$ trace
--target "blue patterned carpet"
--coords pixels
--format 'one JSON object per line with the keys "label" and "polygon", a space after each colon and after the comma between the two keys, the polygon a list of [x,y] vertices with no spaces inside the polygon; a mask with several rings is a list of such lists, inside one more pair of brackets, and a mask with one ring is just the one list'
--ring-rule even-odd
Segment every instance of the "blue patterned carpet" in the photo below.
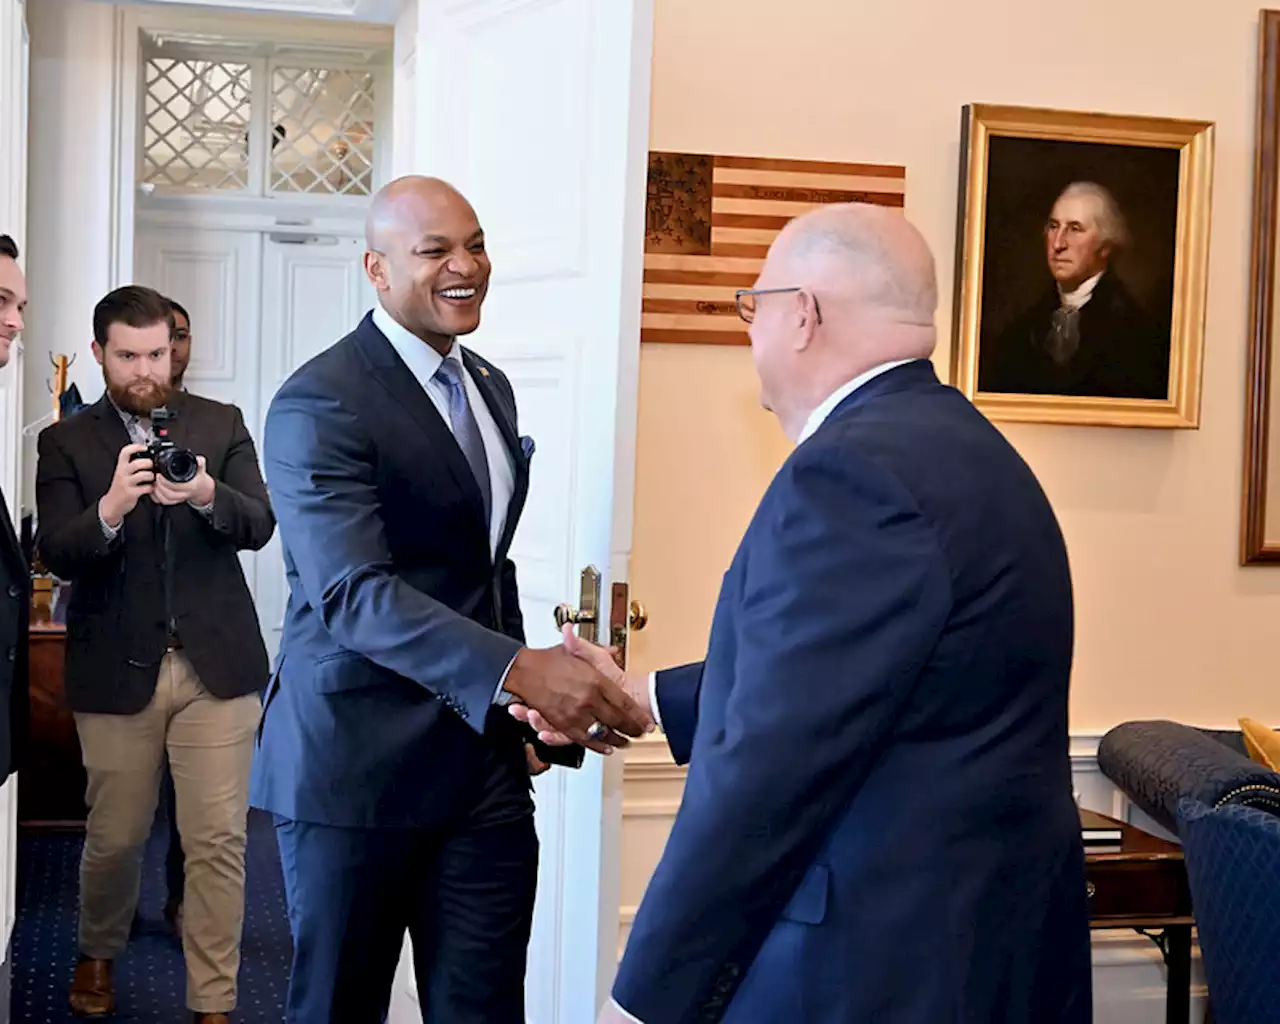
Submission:
{"label": "blue patterned carpet", "polygon": [[[21,833],[18,854],[18,906],[13,940],[12,1021],[51,1024],[75,1021],[67,1007],[67,990],[76,960],[76,908],[81,837],[74,835]],[[239,1024],[278,1024],[282,1019],[291,948],[279,861],[271,821],[259,812],[250,811],[248,840],[246,910],[239,988],[240,1007],[233,1019]],[[171,1024],[191,1020],[185,1008],[185,973],[179,941],[163,920],[164,883],[162,842],[167,830],[159,818],[147,849],[139,913],[142,919],[115,970],[118,1010],[112,1020],[151,1024]]]}

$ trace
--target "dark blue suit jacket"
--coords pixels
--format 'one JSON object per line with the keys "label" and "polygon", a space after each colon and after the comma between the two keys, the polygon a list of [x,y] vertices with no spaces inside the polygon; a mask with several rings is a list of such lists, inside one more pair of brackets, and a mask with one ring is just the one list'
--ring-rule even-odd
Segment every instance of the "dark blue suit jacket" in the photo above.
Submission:
{"label": "dark blue suit jacket", "polygon": [[647,1024],[717,1021],[822,1024],[1041,1024],[1090,1020],[1090,969],[1083,854],[1069,774],[1067,705],[1073,638],[1072,592],[1065,546],[1053,513],[1032,472],[996,430],[956,391],[939,383],[927,360],[889,370],[854,392],[786,462],[765,495],[723,582],[705,662],[658,675],[658,708],[674,755],[690,764],[686,789],[668,844],[640,908],[614,987],[617,1002]]}
{"label": "dark blue suit jacket", "polygon": [[524,640],[514,566],[506,555],[527,494],[532,441],[518,437],[514,394],[500,370],[464,348],[462,356],[512,452],[516,481],[501,541],[493,557],[479,487],[449,428],[418,382],[368,315],[354,332],[298,369],[275,395],[267,416],[264,444],[265,474],[279,523],[290,590],[282,641],[251,781],[251,804],[286,818],[338,827],[440,826],[475,801],[477,788],[505,761],[528,784],[521,726],[492,703],[498,682]]}

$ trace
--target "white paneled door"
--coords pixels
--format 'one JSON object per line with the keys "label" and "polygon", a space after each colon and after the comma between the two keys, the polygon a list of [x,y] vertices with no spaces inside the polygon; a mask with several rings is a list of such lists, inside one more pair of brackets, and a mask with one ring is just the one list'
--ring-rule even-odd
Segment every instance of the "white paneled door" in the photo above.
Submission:
{"label": "white paneled door", "polygon": [[262,243],[258,232],[208,229],[184,226],[154,226],[143,223],[136,232],[136,280],[179,302],[191,314],[193,337],[190,365],[184,382],[190,392],[241,407],[251,431],[258,420],[258,354],[257,335],[261,319]]}
{"label": "white paneled door", "polygon": [[[143,223],[137,233],[137,279],[181,303],[191,314],[193,339],[190,364],[184,383],[190,392],[239,406],[260,453],[264,419],[272,397],[291,371],[353,329],[373,302],[373,292],[362,270],[363,242],[354,234],[319,234],[289,230],[216,230],[198,226],[154,226]],[[259,553],[242,552],[242,562],[256,604],[265,642],[273,659],[278,648],[287,592],[278,535]]]}
{"label": "white paneled door", "polygon": [[[376,299],[362,267],[363,242],[361,238],[273,233],[265,238],[260,366],[257,404],[259,419],[251,426],[260,452],[265,416],[272,397],[293,370],[353,330]],[[253,586],[259,618],[269,654],[273,662],[279,646],[288,591],[278,532],[258,556]]]}
{"label": "white paneled door", "polygon": [[[626,581],[630,550],[653,0],[420,0],[412,82],[416,90],[413,170],[449,179],[473,201],[484,227],[494,271],[481,329],[467,341],[508,373],[515,387],[523,432],[535,438],[530,496],[513,548],[529,640],[539,646],[558,642],[552,611],[558,602],[578,603],[580,571],[590,565],[602,572],[606,596],[613,581]],[[613,980],[618,948],[622,759],[590,755],[581,771],[555,769],[536,780],[537,824],[541,845],[538,895],[528,969],[527,1020],[532,1024],[592,1024]],[[391,1021],[398,1024],[417,1020],[411,972],[402,965]]]}

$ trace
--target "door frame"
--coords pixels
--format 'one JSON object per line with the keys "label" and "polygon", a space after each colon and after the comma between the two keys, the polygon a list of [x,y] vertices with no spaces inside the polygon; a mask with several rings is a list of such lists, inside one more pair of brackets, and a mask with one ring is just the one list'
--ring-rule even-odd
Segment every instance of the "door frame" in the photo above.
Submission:
{"label": "door frame", "polygon": [[[137,218],[143,206],[161,211],[206,209],[225,229],[228,215],[237,219],[251,210],[263,216],[273,210],[271,227],[277,227],[273,218],[307,203],[307,199],[207,195],[152,197],[140,204],[136,179],[140,144],[140,74],[143,57],[142,34],[148,32],[191,33],[229,40],[384,49],[389,54],[388,64],[379,71],[379,91],[391,101],[378,103],[386,111],[385,124],[391,127],[393,30],[389,25],[345,23],[314,17],[223,11],[171,10],[161,6],[118,6],[114,9],[110,136],[109,280],[114,288],[133,280]],[[376,166],[385,170],[391,165],[390,133],[377,142]],[[326,204],[311,197],[318,211]],[[375,170],[375,187],[382,176]]]}

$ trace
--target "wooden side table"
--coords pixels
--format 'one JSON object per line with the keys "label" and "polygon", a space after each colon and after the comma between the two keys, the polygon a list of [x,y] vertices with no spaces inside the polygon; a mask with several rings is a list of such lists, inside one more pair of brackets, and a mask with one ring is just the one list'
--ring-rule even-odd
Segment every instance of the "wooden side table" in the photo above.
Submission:
{"label": "wooden side table", "polygon": [[1161,951],[1168,969],[1166,1005],[1166,1024],[1190,1024],[1191,936],[1194,919],[1182,847],[1114,819],[1107,819],[1123,831],[1119,846],[1085,848],[1091,928],[1132,928],[1153,940]]}

